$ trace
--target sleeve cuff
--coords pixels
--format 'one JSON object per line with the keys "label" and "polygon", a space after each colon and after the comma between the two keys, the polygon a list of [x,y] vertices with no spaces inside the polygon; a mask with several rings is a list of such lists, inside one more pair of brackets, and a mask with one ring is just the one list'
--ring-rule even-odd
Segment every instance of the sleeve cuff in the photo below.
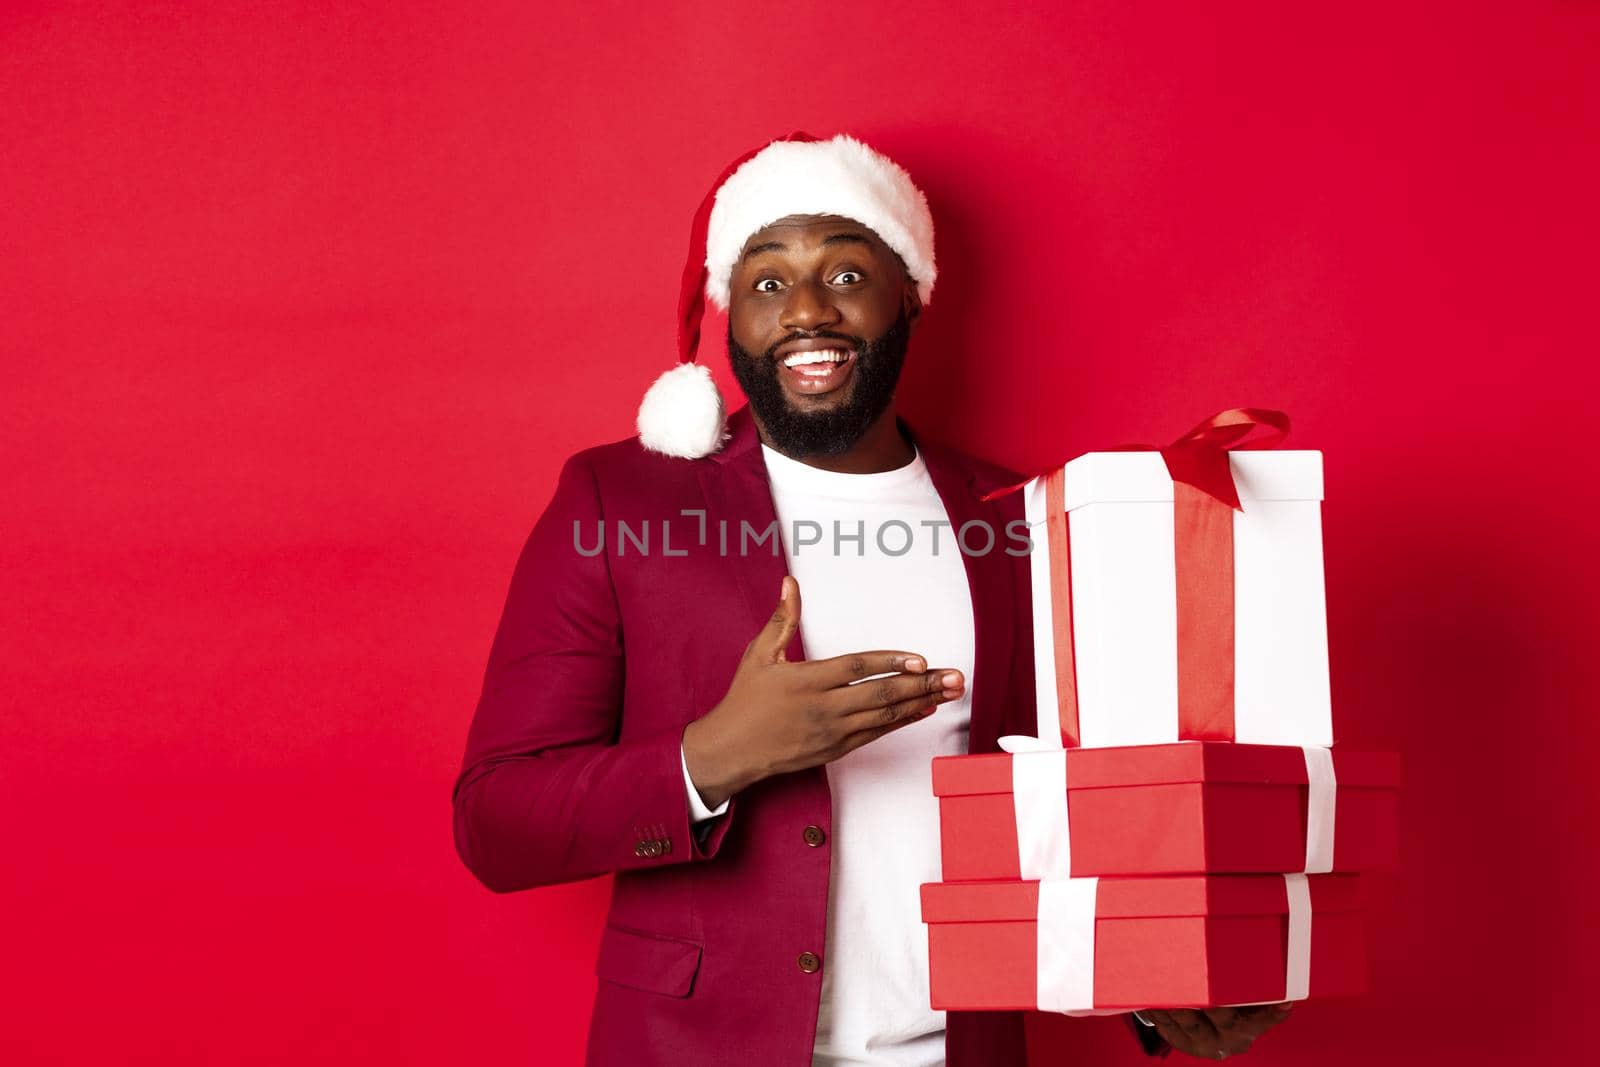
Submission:
{"label": "sleeve cuff", "polygon": [[1137,1011],[1125,1016],[1127,1022],[1145,1055],[1166,1058],[1173,1048],[1160,1034],[1153,1024]]}
{"label": "sleeve cuff", "polygon": [[691,822],[697,824],[727,813],[731,799],[726,799],[715,809],[708,808],[701,797],[690,776],[687,766],[686,757],[680,743],[680,761],[682,765],[684,784],[688,800]]}

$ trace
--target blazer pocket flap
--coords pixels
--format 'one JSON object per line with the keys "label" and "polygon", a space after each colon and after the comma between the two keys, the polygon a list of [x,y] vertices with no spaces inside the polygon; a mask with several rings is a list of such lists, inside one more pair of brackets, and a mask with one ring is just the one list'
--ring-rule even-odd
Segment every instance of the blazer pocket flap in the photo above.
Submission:
{"label": "blazer pocket flap", "polygon": [[686,997],[690,992],[701,960],[702,948],[697,943],[628,929],[608,924],[604,929],[598,953],[595,973],[599,978],[628,987],[675,997]]}

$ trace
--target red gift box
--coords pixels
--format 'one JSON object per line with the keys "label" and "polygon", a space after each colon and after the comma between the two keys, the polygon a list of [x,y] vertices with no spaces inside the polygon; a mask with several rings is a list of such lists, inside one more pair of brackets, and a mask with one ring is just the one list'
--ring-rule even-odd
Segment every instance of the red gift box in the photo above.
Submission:
{"label": "red gift box", "polygon": [[[1217,875],[1199,876],[1075,879],[1092,893],[1092,1002],[1079,1005],[1082,1010],[1124,1010],[1276,1002],[1308,995],[1322,998],[1363,993],[1366,985],[1365,941],[1357,875]],[[1063,1010],[1048,991],[1041,997],[1039,960],[1040,882],[925,883],[921,888],[922,918],[928,925],[932,1009],[938,1010]],[[1291,931],[1291,878],[1309,889],[1309,915],[1302,911],[1300,932]],[[1302,989],[1294,989],[1296,950]]]}
{"label": "red gift box", "polygon": [[[1071,876],[1281,872],[1307,869],[1308,765],[1302,748],[1217,742],[1183,742],[1160,745],[1056,751],[1052,756],[1066,761]],[[1038,877],[1044,872],[1020,870],[1017,803],[1013,790],[1013,758],[1034,758],[1003,753],[935,758],[932,762],[933,789],[940,803],[942,874],[945,882]],[[1392,869],[1397,859],[1397,793],[1401,774],[1395,753],[1336,749],[1331,750],[1334,778],[1332,870]]]}

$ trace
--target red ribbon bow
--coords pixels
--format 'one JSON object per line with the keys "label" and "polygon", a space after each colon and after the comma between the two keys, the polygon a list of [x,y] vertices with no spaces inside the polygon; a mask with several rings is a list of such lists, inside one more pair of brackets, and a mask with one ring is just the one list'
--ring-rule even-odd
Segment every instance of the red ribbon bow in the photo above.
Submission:
{"label": "red ribbon bow", "polygon": [[[1165,447],[1140,444],[1123,445],[1105,451],[1159,451],[1174,482],[1174,523],[1177,606],[1179,739],[1234,740],[1234,593],[1232,511],[1242,509],[1227,457],[1231,450],[1272,449],[1288,435],[1289,417],[1279,410],[1236,407],[1206,419]],[[1069,530],[1065,508],[1064,465],[1045,472],[1046,539],[1051,578],[1052,635],[1055,651],[1057,704],[1063,742],[1068,748],[1081,745],[1072,624]],[[1035,479],[1030,479],[983,495],[985,501],[1013,492]]]}
{"label": "red ribbon bow", "polygon": [[[1289,433],[1289,418],[1285,412],[1256,408],[1236,408],[1221,412],[1203,421],[1169,445],[1159,450],[1175,484],[1191,486],[1233,509],[1242,510],[1227,458],[1228,451],[1269,449],[1277,446]],[[1114,450],[1149,450],[1151,446],[1129,445]],[[1259,428],[1268,431],[1263,436],[1250,441],[1250,436]]]}
{"label": "red ribbon bow", "polygon": [[[1175,483],[1190,485],[1234,509],[1242,509],[1227,461],[1227,451],[1275,448],[1289,433],[1289,416],[1282,411],[1256,408],[1236,408],[1223,411],[1203,421],[1168,445],[1124,444],[1100,451],[1159,451]],[[984,494],[980,499],[988,501],[1020,489],[1039,474],[1022,481]],[[1269,435],[1250,441],[1248,436],[1258,429],[1266,429]]]}

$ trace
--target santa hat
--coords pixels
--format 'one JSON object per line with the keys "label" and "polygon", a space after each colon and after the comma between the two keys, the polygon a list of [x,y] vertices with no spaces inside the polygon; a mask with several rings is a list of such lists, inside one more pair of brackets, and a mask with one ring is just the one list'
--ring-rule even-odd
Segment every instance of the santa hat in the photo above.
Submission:
{"label": "santa hat", "polygon": [[899,165],[859,141],[842,134],[825,141],[797,131],[740,157],[726,168],[695,213],[679,301],[679,364],[652,383],[638,411],[637,428],[645,449],[692,460],[716,452],[727,438],[724,405],[708,368],[695,362],[705,298],[725,312],[730,304],[730,275],[749,236],[786,215],[825,214],[850,218],[873,230],[903,261],[924,305],[930,300],[936,274],[932,218],[925,197]]}

